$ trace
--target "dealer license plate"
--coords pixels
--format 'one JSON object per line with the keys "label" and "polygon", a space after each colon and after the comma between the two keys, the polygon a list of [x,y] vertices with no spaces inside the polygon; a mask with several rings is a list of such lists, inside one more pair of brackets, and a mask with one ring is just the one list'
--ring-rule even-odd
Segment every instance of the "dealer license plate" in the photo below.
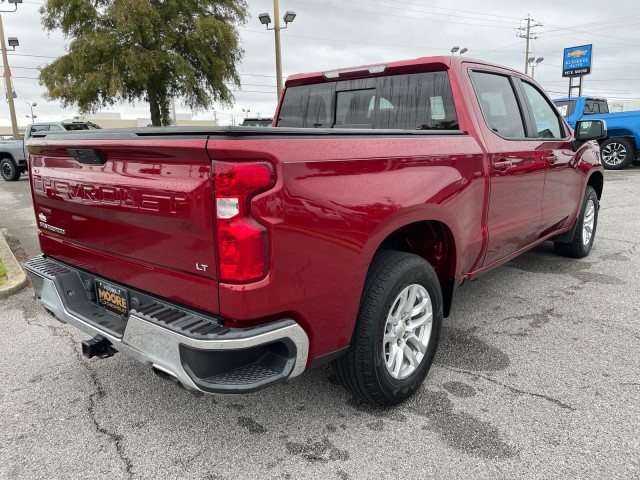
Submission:
{"label": "dealer license plate", "polygon": [[128,294],[126,290],[108,283],[96,279],[97,300],[99,305],[109,311],[121,316],[127,316],[129,311]]}

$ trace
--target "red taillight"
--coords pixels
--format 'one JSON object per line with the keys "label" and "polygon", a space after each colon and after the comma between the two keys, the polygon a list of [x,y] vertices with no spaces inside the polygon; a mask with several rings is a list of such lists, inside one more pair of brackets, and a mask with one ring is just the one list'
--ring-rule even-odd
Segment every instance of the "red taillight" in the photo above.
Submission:
{"label": "red taillight", "polygon": [[274,174],[271,165],[267,163],[243,163],[215,162],[215,187],[219,274],[219,280],[225,282],[244,282],[259,279],[265,275],[267,268],[267,229],[251,218],[250,203],[251,197],[274,184]]}
{"label": "red taillight", "polygon": [[215,170],[215,180],[216,196],[220,196],[224,197],[245,195],[259,191],[271,185],[273,180],[273,175],[271,166],[267,163],[239,163],[217,162]]}

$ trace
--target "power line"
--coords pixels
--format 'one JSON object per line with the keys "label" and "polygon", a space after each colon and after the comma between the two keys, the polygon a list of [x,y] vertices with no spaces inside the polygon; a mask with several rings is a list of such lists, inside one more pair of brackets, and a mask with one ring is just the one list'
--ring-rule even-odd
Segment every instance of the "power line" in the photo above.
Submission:
{"label": "power line", "polygon": [[[620,17],[613,19],[582,24],[562,27],[546,23],[546,25],[558,27],[551,30],[544,31],[541,33],[550,33],[564,30],[568,29],[581,28],[614,23],[628,21],[632,19],[637,19],[640,15],[631,15],[633,16]],[[600,28],[610,28],[608,26]]]}
{"label": "power line", "polygon": [[[487,55],[491,55],[499,52],[502,53],[501,50],[515,45],[520,45],[522,41],[518,41],[518,42],[501,47],[488,51],[483,51],[487,53],[480,53],[478,56],[482,57]],[[476,55],[476,51],[474,51],[474,55]],[[522,53],[519,50],[518,53]],[[480,52],[484,52],[482,51],[477,51]]]}
{"label": "power line", "polygon": [[[640,81],[640,78],[630,79],[620,79],[617,78],[613,79],[590,79],[587,81],[592,82],[618,82],[622,81],[627,82],[636,82]],[[548,81],[550,82],[545,82],[551,84],[566,83],[563,81]]]}
{"label": "power line", "polygon": [[399,0],[388,0],[396,3],[413,5],[417,6],[421,6],[425,8],[442,10],[454,12],[460,12],[488,16],[500,18],[505,18],[513,20],[519,20],[521,17],[515,17],[500,15],[471,11],[456,9],[427,5],[415,3],[408,2]]}
{"label": "power line", "polygon": [[[393,6],[387,6],[379,4],[363,2],[362,1],[348,0],[348,4],[358,4],[362,5],[388,9],[397,10],[397,8]],[[513,21],[498,20],[494,20],[486,18],[468,17],[457,14],[455,18],[459,18],[475,20],[503,23],[513,24]],[[424,13],[431,15],[451,17],[451,13],[436,13],[424,10],[412,9],[405,8],[404,10],[411,12]],[[394,0],[388,0],[391,1],[395,1],[398,3],[423,6],[424,5],[414,4],[412,3]],[[444,9],[454,11],[458,13],[465,11],[453,9]],[[477,13],[475,12],[467,12],[470,13]]]}
{"label": "power line", "polygon": [[15,56],[27,57],[42,58],[54,59],[58,59],[59,57],[50,56],[34,55],[30,54],[14,53],[7,52],[8,55]]}
{"label": "power line", "polygon": [[11,69],[20,69],[37,70],[41,70],[37,67],[30,67],[14,66],[10,66]]}
{"label": "power line", "polygon": [[307,5],[313,5],[320,6],[323,8],[329,8],[347,11],[355,12],[361,15],[363,13],[378,15],[382,15],[386,17],[407,18],[405,19],[427,21],[441,23],[447,23],[482,27],[487,27],[495,29],[505,29],[512,30],[512,28],[510,27],[487,24],[472,23],[464,22],[458,22],[450,20],[434,19],[401,15],[381,12],[373,12],[375,11],[353,9],[349,8],[323,4],[318,3],[307,0],[289,0],[296,2],[303,2]]}
{"label": "power line", "polygon": [[[549,34],[545,34],[545,36],[570,40],[573,40],[577,42],[584,42],[588,40],[581,38],[577,38],[565,35]],[[598,43],[601,44],[614,45],[620,47],[636,47],[638,44],[622,43],[618,43],[607,41],[602,40],[598,40]],[[628,40],[637,42],[637,40],[632,40]],[[601,48],[603,47],[598,47]]]}
{"label": "power line", "polygon": [[[627,37],[621,37],[610,35],[600,33],[596,33],[589,31],[580,30],[564,27],[559,27],[552,24],[547,25],[558,27],[560,31],[567,30],[571,32],[581,33],[581,34],[601,36],[607,38],[611,38],[619,40],[635,42],[639,40]],[[556,35],[548,35],[551,36],[558,36]]]}
{"label": "power line", "polygon": [[[393,44],[369,42],[335,39],[337,38],[316,37],[282,33],[281,35],[294,38],[301,38],[305,39],[318,40],[341,43],[342,44],[347,43],[389,47],[408,48],[424,50],[440,50],[449,52],[450,47],[431,47],[427,49],[423,46],[400,44]],[[258,31],[246,29],[242,30],[249,33],[269,34],[269,32]]]}

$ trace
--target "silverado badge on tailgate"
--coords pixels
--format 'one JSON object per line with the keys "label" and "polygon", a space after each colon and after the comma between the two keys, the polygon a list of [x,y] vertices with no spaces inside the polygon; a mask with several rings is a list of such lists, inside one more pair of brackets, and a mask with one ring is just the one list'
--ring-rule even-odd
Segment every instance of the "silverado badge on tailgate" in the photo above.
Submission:
{"label": "silverado badge on tailgate", "polygon": [[128,313],[128,298],[127,291],[123,289],[101,281],[96,280],[97,297],[99,305],[109,311],[121,316],[126,316]]}

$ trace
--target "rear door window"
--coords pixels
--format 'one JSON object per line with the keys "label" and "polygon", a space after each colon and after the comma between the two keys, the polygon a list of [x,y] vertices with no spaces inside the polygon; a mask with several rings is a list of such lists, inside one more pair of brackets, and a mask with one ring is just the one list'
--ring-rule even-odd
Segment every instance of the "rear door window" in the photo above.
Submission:
{"label": "rear door window", "polygon": [[506,138],[517,139],[526,138],[522,113],[518,104],[514,90],[510,80],[507,76],[493,73],[473,71],[472,76],[474,88],[481,107],[482,114],[489,128],[499,135]]}

